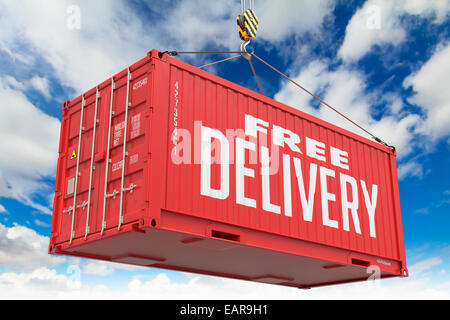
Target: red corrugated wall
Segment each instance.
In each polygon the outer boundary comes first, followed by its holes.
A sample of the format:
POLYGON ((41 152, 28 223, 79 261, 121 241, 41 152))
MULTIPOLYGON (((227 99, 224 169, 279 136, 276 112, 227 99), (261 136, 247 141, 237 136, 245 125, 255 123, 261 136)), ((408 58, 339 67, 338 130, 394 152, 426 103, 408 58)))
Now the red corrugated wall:
MULTIPOLYGON (((174 63, 170 68, 169 141, 175 128, 174 115, 174 106, 178 103, 176 119, 177 130, 184 129, 191 134, 192 144, 200 143, 199 128, 195 126, 195 121, 201 121, 201 125, 221 131, 225 136, 228 129, 245 129, 244 115, 247 114, 269 123, 267 138, 270 144, 270 127, 275 124, 299 135, 301 140, 298 145, 303 154, 295 153, 287 146, 279 149, 279 171, 270 176, 270 203, 280 207, 280 214, 262 210, 262 184, 260 150, 246 152, 246 167, 254 170, 254 177, 245 177, 245 196, 256 201, 256 208, 236 204, 236 191, 235 164, 230 164, 229 175, 230 188, 228 197, 222 200, 200 195, 201 164, 175 164, 171 159, 174 145, 169 144, 167 157, 168 161, 166 203, 167 210, 272 233, 396 260, 401 260, 402 254, 398 244, 402 241, 402 235, 398 233, 399 217, 395 182, 392 177, 396 173, 395 156, 392 150, 375 144, 368 140, 324 122, 275 101, 268 99, 216 77, 208 77, 181 68, 174 63), (343 230, 343 219, 342 214, 339 177, 340 173, 353 177, 358 183, 358 215, 361 234, 356 233, 351 213, 349 213, 349 231, 343 230), (316 188, 312 221, 304 221, 293 163, 293 157, 300 159, 306 192, 308 192, 310 167, 311 163, 317 164, 316 188), (338 228, 323 226, 319 167, 331 168, 335 173, 335 178, 331 177, 327 179, 329 193, 335 194, 336 200, 328 202, 330 219, 337 221, 338 228), (370 199, 373 183, 378 186, 377 202, 375 212, 375 227, 376 237, 370 237, 369 220, 360 179, 364 181, 370 199), (288 154, 290 158, 292 216, 285 216, 284 199, 283 163, 282 154, 288 154), (325 162, 306 156, 305 146, 306 137, 325 143, 325 162), (330 162, 329 146, 348 152, 348 170, 333 166, 330 162), (248 164, 251 157, 257 157, 257 164, 248 164), (179 88, 175 99, 175 83, 179 88)), ((212 186, 220 187, 220 166, 212 164, 212 186)), ((191 158, 194 163, 195 146, 191 146, 191 158)), ((259 148, 257 140, 246 137, 259 148)), ((353 200, 349 189, 348 201, 353 200)), ((181 136, 178 141, 181 148, 182 142, 181 136)))

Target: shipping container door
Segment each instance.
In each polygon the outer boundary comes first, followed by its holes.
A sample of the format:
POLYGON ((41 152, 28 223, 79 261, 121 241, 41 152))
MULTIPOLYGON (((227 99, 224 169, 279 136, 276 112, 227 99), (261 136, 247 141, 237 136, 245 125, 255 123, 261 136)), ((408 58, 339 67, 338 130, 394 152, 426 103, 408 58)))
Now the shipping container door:
POLYGON ((59 241, 63 242, 67 241, 71 241, 76 238, 85 237, 90 230, 90 217, 95 208, 98 189, 95 182, 98 180, 98 173, 95 169, 93 156, 98 138, 97 134, 99 125, 98 119, 99 111, 99 106, 102 102, 100 93, 95 89, 84 95, 73 104, 69 105, 66 121, 67 139, 65 144, 66 148, 63 169, 65 181, 62 181, 63 185, 63 201, 62 212, 60 212, 59 236, 59 241))

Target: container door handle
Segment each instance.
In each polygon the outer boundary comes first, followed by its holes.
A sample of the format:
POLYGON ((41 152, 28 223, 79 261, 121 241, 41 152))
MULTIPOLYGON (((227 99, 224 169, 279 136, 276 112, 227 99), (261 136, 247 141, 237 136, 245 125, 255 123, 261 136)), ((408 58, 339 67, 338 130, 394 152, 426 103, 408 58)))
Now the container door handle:
POLYGON ((103 209, 101 229, 101 236, 103 236, 104 229, 106 228, 106 211, 107 199, 112 196, 115 200, 116 194, 115 189, 113 195, 107 195, 108 178, 108 174, 110 158, 110 151, 111 135, 112 121, 112 117, 114 113, 113 111, 114 93, 115 85, 114 78, 111 79, 111 83, 110 108, 109 113, 108 134, 107 147, 106 152, 105 171, 104 190, 103 209))
POLYGON ((84 201, 82 204, 78 205, 77 204, 77 208, 83 208, 84 211, 87 205, 88 207, 89 202, 88 201, 84 201))
POLYGON ((73 210, 73 208, 71 205, 68 209, 64 210, 63 209, 63 213, 68 213, 69 215, 72 214, 73 210))
POLYGON ((131 193, 129 194, 133 193, 133 190, 138 186, 133 184, 132 184, 127 188, 123 188, 122 191, 124 192, 128 191, 131 193))
POLYGON ((105 199, 109 198, 113 197, 111 198, 116 199, 116 196, 120 193, 116 190, 114 190, 113 193, 109 194, 107 194, 105 195, 105 199))

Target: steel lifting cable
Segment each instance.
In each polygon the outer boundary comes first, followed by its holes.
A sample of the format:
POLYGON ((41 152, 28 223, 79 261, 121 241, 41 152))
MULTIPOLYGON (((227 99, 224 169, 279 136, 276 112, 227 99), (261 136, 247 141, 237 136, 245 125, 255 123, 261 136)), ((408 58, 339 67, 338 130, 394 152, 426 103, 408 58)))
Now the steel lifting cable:
POLYGON ((254 68, 252 63, 251 60, 248 60, 249 63, 254 75, 260 90, 263 96, 264 94, 264 93, 262 89, 262 87, 260 83, 254 68))
POLYGON ((218 61, 214 62, 198 67, 200 69, 202 69, 206 67, 221 63, 227 61, 241 57, 241 55, 236 55, 238 56, 235 56, 228 58, 218 61))
POLYGON ((194 52, 188 51, 181 52, 177 51, 165 51, 159 54, 161 59, 162 55, 167 54, 170 56, 177 56, 181 54, 239 54, 239 55, 228 58, 214 62, 198 67, 198 68, 202 69, 206 67, 221 63, 227 61, 240 57, 242 53, 239 51, 198 51, 194 52))
MULTIPOLYGON (((214 62, 198 67, 199 69, 203 69, 203 68, 221 63, 227 61, 241 57, 243 55, 239 55, 235 56, 221 60, 214 62)), ((257 83, 262 94, 264 95, 264 93, 261 85, 252 63, 251 60, 248 60, 249 64, 254 75, 257 83)))
MULTIPOLYGON (((231 51, 220 51, 222 52, 214 51, 207 51, 189 52, 167 51, 161 53, 163 54, 167 54, 171 56, 177 56, 180 54, 230 54, 239 53, 239 55, 234 56, 214 62, 203 65, 197 68, 201 69, 214 65, 231 60, 238 58, 242 56, 242 52, 238 51, 239 52, 231 51)), ((264 95, 264 94, 263 90, 256 73, 252 63, 249 59, 249 64, 257 82, 259 88, 262 94, 264 95)))
POLYGON ((239 51, 163 51, 165 52, 160 52, 160 57, 162 57, 162 55, 167 54, 170 56, 177 56, 181 54, 241 54, 241 52, 239 51))

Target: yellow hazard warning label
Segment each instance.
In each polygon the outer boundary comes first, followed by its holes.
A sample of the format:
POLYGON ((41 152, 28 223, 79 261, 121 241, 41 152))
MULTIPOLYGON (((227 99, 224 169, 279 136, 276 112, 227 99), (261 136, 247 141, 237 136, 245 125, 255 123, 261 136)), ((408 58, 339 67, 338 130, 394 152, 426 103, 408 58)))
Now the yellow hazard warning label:
POLYGON ((76 150, 74 149, 71 155, 70 159, 72 160, 76 158, 77 157, 76 150))

